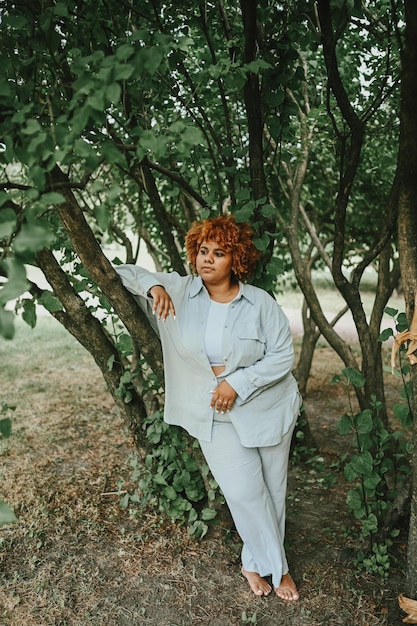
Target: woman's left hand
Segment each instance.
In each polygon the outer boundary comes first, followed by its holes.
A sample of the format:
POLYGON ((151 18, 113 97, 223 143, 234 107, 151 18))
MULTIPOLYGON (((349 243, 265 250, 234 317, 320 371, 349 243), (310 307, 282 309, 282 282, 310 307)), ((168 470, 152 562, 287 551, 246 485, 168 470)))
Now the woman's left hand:
POLYGON ((209 407, 215 407, 216 412, 224 413, 230 411, 238 394, 229 383, 225 379, 212 392, 213 396, 209 407))

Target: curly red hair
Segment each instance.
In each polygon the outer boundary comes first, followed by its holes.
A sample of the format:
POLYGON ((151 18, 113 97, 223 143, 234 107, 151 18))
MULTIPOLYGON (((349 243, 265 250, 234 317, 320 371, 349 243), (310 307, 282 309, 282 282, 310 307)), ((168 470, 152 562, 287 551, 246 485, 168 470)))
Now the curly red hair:
POLYGON ((249 276, 253 275, 255 271, 256 263, 260 256, 260 251, 257 250, 253 242, 254 234, 250 225, 246 222, 242 222, 236 223, 234 215, 227 215, 207 219, 200 222, 195 222, 187 233, 185 242, 187 255, 188 260, 193 270, 196 271, 196 257, 203 242, 214 241, 227 252, 232 252, 233 260, 232 266, 234 275, 237 280, 244 280, 249 276))

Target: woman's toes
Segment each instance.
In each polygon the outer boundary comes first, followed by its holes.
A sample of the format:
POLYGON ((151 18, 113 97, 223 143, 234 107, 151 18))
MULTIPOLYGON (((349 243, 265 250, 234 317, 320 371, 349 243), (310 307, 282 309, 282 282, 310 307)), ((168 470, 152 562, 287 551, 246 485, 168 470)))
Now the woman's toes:
POLYGON ((246 578, 253 593, 257 596, 268 595, 272 590, 271 586, 267 582, 264 578, 261 577, 258 573, 254 572, 248 572, 242 567, 241 569, 242 575, 246 578))
POLYGON ((299 598, 299 594, 296 586, 290 574, 288 573, 282 576, 281 583, 279 587, 275 588, 275 592, 277 596, 283 600, 288 601, 297 601, 299 598))

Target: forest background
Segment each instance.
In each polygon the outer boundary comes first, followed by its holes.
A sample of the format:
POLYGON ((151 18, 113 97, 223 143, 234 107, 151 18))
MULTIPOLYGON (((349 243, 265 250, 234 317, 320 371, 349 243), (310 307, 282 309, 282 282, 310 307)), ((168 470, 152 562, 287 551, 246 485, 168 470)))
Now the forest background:
MULTIPOLYGON (((413 320, 417 289, 417 164, 416 93, 417 6, 411 1, 320 0, 261 3, 257 1, 184 3, 146 2, 108 2, 3 2, 0 29, 3 71, 0 77, 1 204, 0 211, 1 271, 0 330, 12 353, 16 313, 32 328, 37 324, 37 305, 43 305, 90 353, 135 441, 139 494, 126 494, 124 504, 150 503, 176 522, 185 521, 192 537, 204 537, 218 513, 219 495, 195 446, 180 432, 165 429, 160 417, 163 400, 163 367, 159 341, 134 300, 122 287, 111 264, 136 261, 143 245, 158 269, 188 272, 183 253, 184 235, 192 221, 227 210, 252 224, 262 256, 254 281, 275 293, 294 283, 303 295, 302 313, 303 331, 295 372, 304 398, 308 399, 311 364, 321 336, 344 364, 337 382, 346 387, 351 405, 340 417, 339 434, 351 434, 356 445, 344 463, 348 507, 355 519, 358 537, 357 566, 385 578, 390 566, 389 547, 411 516, 403 591, 412 598, 417 596, 416 465, 415 429, 416 375, 414 360, 416 326, 413 320), (394 345, 404 357, 395 362, 402 388, 402 400, 388 406, 381 345, 398 331, 394 345), (313 277, 324 270, 331 286, 342 298, 342 307, 328 320, 313 277), (358 337, 358 351, 337 330, 336 321, 349 310, 358 337), (371 308, 364 309, 365 277, 371 268, 376 276, 371 308), (386 307, 395 288, 404 295, 404 310, 386 307), (29 265, 41 271, 49 287, 28 277, 29 265), (380 333, 384 311, 394 320, 395 329, 380 333), (114 242, 124 250, 116 259, 111 252, 114 242), (14 312, 6 304, 17 299, 14 312)), ((300 464, 318 447, 307 410, 296 429, 300 464)), ((2 436, 11 434, 10 406, 3 400, 2 436)), ((6 522, 14 516, 5 502, 0 509, 6 522)))

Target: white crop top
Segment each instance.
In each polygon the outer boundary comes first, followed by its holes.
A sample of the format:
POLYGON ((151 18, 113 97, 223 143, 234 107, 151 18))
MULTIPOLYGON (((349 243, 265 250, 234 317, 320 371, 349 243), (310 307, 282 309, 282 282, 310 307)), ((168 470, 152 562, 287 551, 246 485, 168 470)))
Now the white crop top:
POLYGON ((222 342, 223 330, 229 306, 232 303, 219 303, 211 300, 207 321, 205 336, 205 350, 211 366, 215 366, 224 365, 224 360, 222 348, 222 342))

